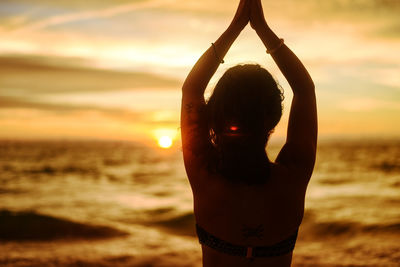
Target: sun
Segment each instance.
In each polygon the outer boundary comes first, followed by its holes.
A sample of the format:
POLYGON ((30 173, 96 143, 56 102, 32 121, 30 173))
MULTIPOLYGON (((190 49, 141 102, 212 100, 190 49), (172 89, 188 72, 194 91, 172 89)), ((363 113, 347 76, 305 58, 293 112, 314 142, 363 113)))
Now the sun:
POLYGON ((176 139, 177 131, 176 129, 168 128, 158 128, 153 130, 153 135, 156 141, 158 146, 165 149, 168 149, 172 147, 174 142, 176 139))
POLYGON ((168 136, 164 135, 166 136, 161 136, 158 140, 158 145, 162 148, 166 149, 171 147, 173 143, 172 138, 168 136))

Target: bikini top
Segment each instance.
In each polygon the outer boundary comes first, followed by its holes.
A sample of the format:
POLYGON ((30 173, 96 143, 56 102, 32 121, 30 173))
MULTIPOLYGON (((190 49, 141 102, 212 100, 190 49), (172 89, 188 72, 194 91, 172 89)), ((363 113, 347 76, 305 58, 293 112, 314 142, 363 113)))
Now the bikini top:
POLYGON ((217 237, 209 233, 197 224, 196 225, 196 229, 200 244, 205 245, 219 252, 235 256, 239 256, 248 258, 265 257, 273 257, 283 255, 293 251, 296 243, 298 232, 298 228, 291 236, 284 240, 269 246, 263 246, 249 247, 240 245, 232 244, 217 237))

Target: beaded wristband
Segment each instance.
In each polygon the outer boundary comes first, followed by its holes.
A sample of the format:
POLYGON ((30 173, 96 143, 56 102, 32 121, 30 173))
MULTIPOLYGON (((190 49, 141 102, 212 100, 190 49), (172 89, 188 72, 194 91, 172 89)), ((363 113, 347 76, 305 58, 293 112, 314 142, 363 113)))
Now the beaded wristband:
POLYGON ((280 42, 275 48, 269 49, 268 48, 266 52, 269 54, 272 54, 276 52, 282 47, 284 43, 284 39, 280 39, 280 42))
POLYGON ((218 61, 220 61, 221 64, 225 63, 224 62, 224 60, 219 58, 218 54, 216 50, 215 45, 213 42, 212 45, 214 51, 215 57, 216 57, 218 61))

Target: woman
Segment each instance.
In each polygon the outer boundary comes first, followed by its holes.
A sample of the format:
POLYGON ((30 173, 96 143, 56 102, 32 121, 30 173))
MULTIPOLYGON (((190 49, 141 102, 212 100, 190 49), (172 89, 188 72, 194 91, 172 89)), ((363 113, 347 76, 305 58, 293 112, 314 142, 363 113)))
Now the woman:
POLYGON ((284 43, 283 39, 279 39, 269 27, 265 20, 260 0, 240 0, 239 6, 231 24, 221 36, 202 56, 190 72, 183 85, 181 122, 184 162, 194 196, 194 209, 197 233, 202 246, 204 266, 290 266, 298 229, 303 217, 305 192, 314 167, 317 142, 317 116, 314 84, 305 67, 284 43), (207 85, 234 41, 249 22, 288 81, 294 93, 292 101, 286 142, 274 163, 269 160, 264 150, 270 134, 280 119, 282 96, 278 86, 269 73, 258 65, 249 65, 237 66, 228 70, 218 83, 207 104, 203 95, 207 85))

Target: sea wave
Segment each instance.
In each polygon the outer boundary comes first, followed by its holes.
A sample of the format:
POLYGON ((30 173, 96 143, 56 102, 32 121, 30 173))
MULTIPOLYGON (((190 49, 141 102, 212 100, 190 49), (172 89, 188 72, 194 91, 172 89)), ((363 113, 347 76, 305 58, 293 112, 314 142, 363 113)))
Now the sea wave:
POLYGON ((17 189, 0 188, 0 195, 4 194, 5 195, 14 195, 25 194, 26 192, 25 190, 17 189))
POLYGON ((0 266, 7 267, 24 267, 28 266, 32 267, 53 266, 75 266, 98 267, 123 267, 127 266, 134 267, 169 267, 173 266, 180 267, 196 267, 201 266, 201 259, 196 255, 191 255, 187 252, 175 253, 170 252, 156 255, 144 256, 136 257, 138 256, 127 255, 99 257, 95 259, 89 259, 83 256, 71 257, 38 258, 26 257, 0 258, 0 266))
POLYGON ((317 180, 318 182, 318 183, 326 185, 334 186, 335 185, 341 185, 349 183, 355 182, 355 179, 353 178, 348 177, 346 178, 340 178, 331 177, 327 178, 321 178, 317 180))
POLYGON ((149 223, 149 225, 154 226, 163 230, 166 232, 184 236, 196 236, 195 227, 195 220, 193 212, 187 212, 189 213, 185 213, 161 220, 156 221, 149 223))
POLYGON ((374 169, 387 173, 399 173, 400 171, 400 162, 396 162, 385 161, 378 163, 371 166, 374 169))
POLYGON ((117 229, 105 226, 101 226, 74 222, 69 220, 46 215, 39 214, 32 211, 14 212, 7 210, 0 210, 0 240, 13 241, 42 241, 57 240, 94 239, 98 239, 116 237, 127 235, 127 233, 117 229))
POLYGON ((70 165, 64 166, 59 166, 43 165, 45 166, 40 166, 35 168, 25 169, 23 172, 26 174, 36 174, 51 175, 72 174, 89 175, 87 174, 95 175, 99 175, 101 171, 96 168, 90 166, 86 167, 70 165))
POLYGON ((342 237, 358 235, 362 236, 366 234, 385 234, 383 233, 400 235, 400 222, 397 222, 385 224, 364 224, 355 222, 347 221, 335 221, 319 222, 315 222, 305 221, 300 228, 301 236, 307 239, 318 239, 330 237, 342 237))
POLYGON ((161 180, 166 178, 164 177, 170 177, 168 176, 172 175, 172 170, 162 170, 160 171, 154 170, 150 171, 138 171, 134 172, 131 174, 132 178, 132 181, 139 184, 148 185, 154 184, 156 180, 161 180))

